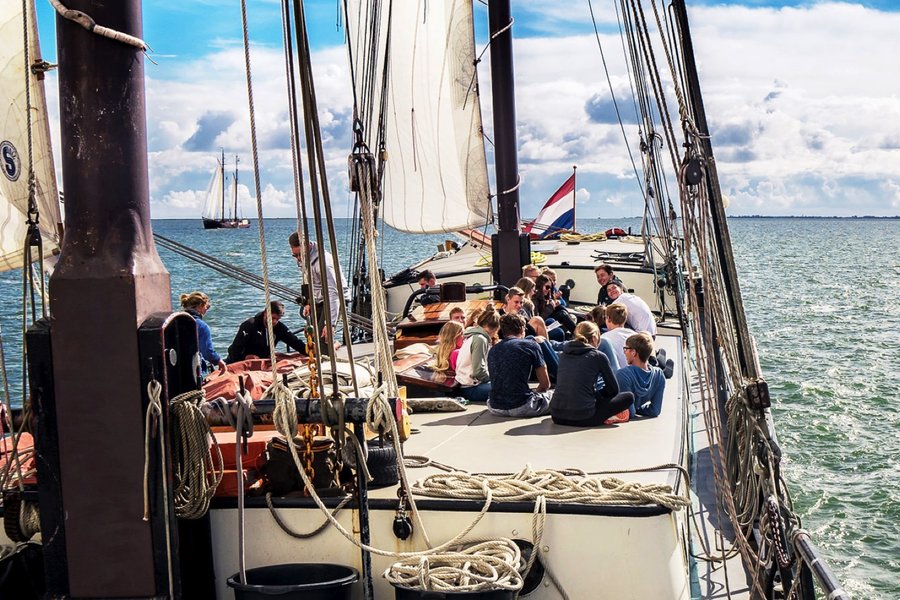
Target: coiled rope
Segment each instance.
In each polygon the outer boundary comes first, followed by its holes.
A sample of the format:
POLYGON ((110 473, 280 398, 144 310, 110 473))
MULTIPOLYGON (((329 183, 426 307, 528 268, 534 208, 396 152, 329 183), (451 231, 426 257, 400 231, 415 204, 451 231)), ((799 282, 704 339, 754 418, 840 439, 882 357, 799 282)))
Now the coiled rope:
POLYGON ((207 512, 211 499, 223 477, 224 463, 220 448, 200 408, 205 396, 203 390, 194 390, 181 394, 170 401, 170 409, 173 421, 173 464, 174 500, 176 515, 181 518, 192 519, 200 518, 207 512))
POLYGON ((561 471, 550 469, 535 470, 528 464, 520 472, 509 475, 489 475, 460 472, 432 474, 413 484, 411 491, 421 496, 478 500, 487 498, 485 491, 489 489, 492 498, 500 502, 523 501, 534 501, 541 497, 548 501, 597 505, 643 505, 656 504, 676 511, 690 505, 690 499, 673 492, 672 487, 666 484, 645 484, 624 481, 615 477, 595 478, 580 470, 561 471))

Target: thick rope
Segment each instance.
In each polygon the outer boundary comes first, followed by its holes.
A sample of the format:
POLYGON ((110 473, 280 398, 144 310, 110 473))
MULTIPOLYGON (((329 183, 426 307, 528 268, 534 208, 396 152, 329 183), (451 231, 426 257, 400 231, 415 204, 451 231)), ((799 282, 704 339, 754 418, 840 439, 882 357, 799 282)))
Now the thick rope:
POLYGON ((411 491, 421 496, 478 500, 486 498, 484 490, 490 490, 492 498, 499 502, 522 501, 534 501, 544 497, 547 501, 599 505, 660 505, 672 510, 678 510, 690 505, 689 499, 673 492, 671 486, 664 484, 644 484, 624 481, 615 477, 598 478, 590 477, 584 472, 565 472, 549 469, 533 470, 529 465, 514 475, 491 476, 460 472, 432 474, 413 484, 411 491))
POLYGON ((58 0, 49 0, 51 4, 59 15, 63 18, 79 25, 88 31, 128 45, 134 46, 140 50, 146 52, 149 47, 143 40, 134 36, 96 24, 93 18, 81 11, 67 8, 63 3, 58 0))
POLYGON ((172 415, 174 440, 173 445, 174 454, 173 461, 174 502, 177 517, 191 519, 201 518, 207 511, 211 500, 223 476, 224 466, 221 450, 200 408, 205 396, 202 390, 193 390, 180 395, 170 401, 170 410, 172 415), (211 444, 215 451, 215 461, 211 453, 211 444))

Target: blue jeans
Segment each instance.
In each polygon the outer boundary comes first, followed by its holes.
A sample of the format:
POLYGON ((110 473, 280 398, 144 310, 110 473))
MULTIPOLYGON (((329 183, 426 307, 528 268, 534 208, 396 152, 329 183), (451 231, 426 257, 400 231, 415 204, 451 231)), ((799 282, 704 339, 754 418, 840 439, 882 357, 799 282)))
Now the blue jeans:
POLYGON ((473 386, 460 386, 459 391, 460 396, 471 402, 486 402, 490 396, 491 388, 491 384, 489 380, 480 384, 473 386))

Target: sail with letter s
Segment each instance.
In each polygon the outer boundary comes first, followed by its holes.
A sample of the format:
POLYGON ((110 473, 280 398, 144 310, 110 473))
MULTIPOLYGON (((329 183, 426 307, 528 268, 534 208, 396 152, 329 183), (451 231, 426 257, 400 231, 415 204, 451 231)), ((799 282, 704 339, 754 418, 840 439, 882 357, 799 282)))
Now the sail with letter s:
POLYGON ((28 231, 29 187, 29 161, 33 165, 35 201, 39 216, 38 225, 43 244, 44 259, 58 253, 61 225, 59 198, 51 146, 42 70, 35 74, 32 68, 41 59, 33 2, 27 2, 27 22, 23 18, 23 2, 19 0, 0 0, 0 272, 23 267, 25 239, 28 231), (28 125, 29 101, 31 118, 31 144, 29 145, 28 125), (28 50, 26 66, 26 36, 23 27, 27 25, 28 50))
POLYGON ((378 153, 377 133, 380 114, 384 114, 384 146, 386 154, 382 184, 382 219, 392 227, 405 232, 422 233, 445 232, 480 227, 492 220, 489 186, 477 85, 472 4, 470 0, 448 0, 444 2, 398 2, 385 4, 377 0, 351 0, 347 9, 347 34, 357 90, 384 90, 384 94, 360 99, 360 112, 369 149, 378 153))

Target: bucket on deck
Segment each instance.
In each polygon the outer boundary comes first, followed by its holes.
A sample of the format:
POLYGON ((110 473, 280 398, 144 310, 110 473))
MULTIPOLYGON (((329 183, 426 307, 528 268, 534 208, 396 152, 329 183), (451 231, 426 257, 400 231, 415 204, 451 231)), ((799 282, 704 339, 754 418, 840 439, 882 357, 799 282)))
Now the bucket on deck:
POLYGON ((235 600, 350 600, 352 586, 359 578, 359 573, 355 568, 343 565, 324 563, 296 563, 260 567, 246 570, 246 583, 239 583, 239 572, 227 579, 227 585, 234 589, 235 600))
POLYGON ((462 592, 447 592, 412 589, 395 585, 395 599, 400 600, 511 600, 515 599, 516 591, 512 590, 493 590, 462 592))

